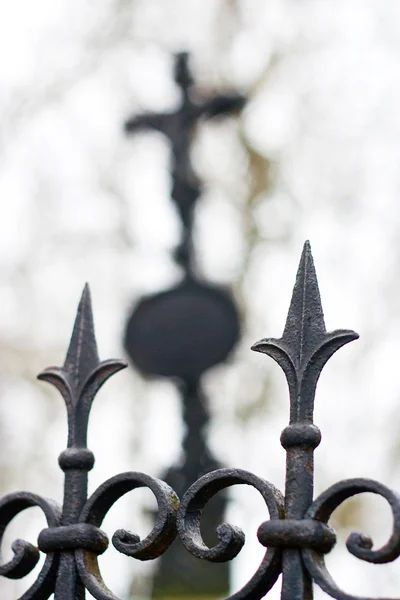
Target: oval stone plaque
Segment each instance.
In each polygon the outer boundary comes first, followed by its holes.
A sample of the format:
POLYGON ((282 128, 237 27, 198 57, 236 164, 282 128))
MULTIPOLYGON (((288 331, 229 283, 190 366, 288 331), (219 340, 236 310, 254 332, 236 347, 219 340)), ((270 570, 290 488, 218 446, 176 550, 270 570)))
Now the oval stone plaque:
POLYGON ((239 338, 239 320, 236 308, 229 293, 222 289, 193 280, 189 280, 181 283, 174 288, 145 298, 138 303, 127 323, 125 338, 125 347, 133 362, 138 369, 146 374, 176 377, 186 380, 196 379, 207 369, 225 360, 239 338))

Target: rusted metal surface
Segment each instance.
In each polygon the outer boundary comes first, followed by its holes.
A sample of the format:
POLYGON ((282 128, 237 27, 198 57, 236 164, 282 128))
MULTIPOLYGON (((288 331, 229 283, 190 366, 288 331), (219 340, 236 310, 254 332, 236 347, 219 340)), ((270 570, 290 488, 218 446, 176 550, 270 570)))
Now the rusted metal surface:
POLYGON ((107 549, 108 537, 100 529, 104 516, 117 500, 126 493, 139 487, 149 487, 158 501, 158 511, 154 528, 144 540, 127 531, 117 530, 111 540, 117 550, 133 558, 147 560, 166 554, 176 535, 186 551, 199 559, 214 563, 229 561, 239 553, 245 541, 244 533, 233 525, 222 523, 216 530, 218 541, 213 547, 204 542, 200 528, 202 512, 215 495, 234 485, 248 485, 256 489, 264 499, 269 517, 259 526, 258 539, 267 549, 262 561, 252 578, 242 589, 228 598, 257 600, 265 596, 282 573, 282 599, 287 600, 307 600, 312 598, 312 587, 315 582, 330 596, 339 600, 367 600, 342 591, 329 574, 323 557, 335 546, 336 535, 328 523, 333 512, 348 498, 368 491, 387 500, 393 516, 393 531, 387 543, 375 550, 369 536, 354 532, 348 538, 347 547, 352 556, 376 564, 391 562, 400 556, 400 495, 380 483, 366 479, 350 479, 336 483, 313 500, 313 454, 320 441, 320 431, 313 423, 314 396, 318 379, 326 362, 340 347, 357 338, 357 334, 349 329, 326 333, 316 276, 309 244, 305 243, 284 333, 280 339, 266 338, 256 343, 252 349, 270 356, 283 368, 288 383, 290 398, 290 419, 280 438, 287 454, 285 495, 261 477, 239 469, 218 469, 199 478, 184 495, 179 507, 178 497, 168 484, 144 474, 133 472, 122 473, 105 482, 87 500, 87 475, 93 464, 93 456, 85 445, 90 407, 96 393, 107 378, 125 366, 121 361, 99 361, 94 337, 89 292, 84 290, 64 367, 47 369, 39 377, 57 386, 67 405, 69 430, 67 450, 60 456, 60 465, 65 473, 64 506, 26 492, 13 493, 0 500, 0 536, 14 516, 30 506, 38 506, 43 510, 49 526, 39 534, 38 549, 23 540, 16 540, 12 546, 14 558, 0 567, 0 575, 16 579, 28 574, 38 561, 40 550, 47 556, 38 579, 23 596, 22 600, 46 600, 54 591, 56 600, 78 600, 84 597, 86 588, 97 600, 113 600, 117 599, 103 582, 96 557, 107 549))

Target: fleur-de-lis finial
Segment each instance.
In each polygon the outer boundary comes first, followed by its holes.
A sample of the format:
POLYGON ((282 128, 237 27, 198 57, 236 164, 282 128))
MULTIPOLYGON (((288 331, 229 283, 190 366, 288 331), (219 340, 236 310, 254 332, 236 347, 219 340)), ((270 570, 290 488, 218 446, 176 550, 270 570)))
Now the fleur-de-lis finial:
MULTIPOLYGON (((281 443, 287 452, 286 467, 287 465, 285 496, 285 527, 292 535, 298 524, 302 535, 306 535, 307 523, 303 520, 313 498, 313 474, 314 470, 313 455, 314 449, 320 444, 321 436, 319 428, 313 424, 314 399, 317 382, 324 365, 334 352, 359 336, 352 330, 337 330, 328 334, 326 330, 317 279, 309 242, 307 241, 304 246, 297 274, 291 302, 283 334, 280 339, 269 338, 261 340, 253 346, 254 350, 270 355, 282 368, 287 378, 290 400, 290 422, 281 435, 281 443)), ((282 568, 282 600, 298 600, 312 597, 311 584, 308 574, 304 572, 300 552, 294 548, 299 544, 293 539, 283 553, 282 568)), ((260 541, 268 547, 273 541, 275 524, 271 522, 262 524, 258 533, 260 541)), ((315 543, 318 524, 312 522, 312 532, 307 543, 315 543)), ((324 531, 324 537, 331 539, 331 547, 335 540, 334 534, 324 531)))
POLYGON ((318 379, 323 367, 332 354, 342 346, 358 338, 358 334, 351 330, 340 329, 329 333, 326 330, 317 279, 310 244, 306 240, 299 265, 290 306, 283 334, 280 339, 270 338, 263 339, 252 346, 253 350, 269 355, 282 367, 288 382, 291 405, 290 422, 312 421, 315 389, 318 379))
POLYGON ((67 406, 69 430, 68 439, 68 447, 85 447, 89 414, 92 402, 96 394, 105 381, 112 375, 127 366, 125 362, 120 360, 112 360, 100 361, 99 359, 95 335, 90 290, 86 283, 79 304, 72 334, 64 365, 60 367, 50 367, 39 374, 38 378, 53 384, 61 393, 67 406))

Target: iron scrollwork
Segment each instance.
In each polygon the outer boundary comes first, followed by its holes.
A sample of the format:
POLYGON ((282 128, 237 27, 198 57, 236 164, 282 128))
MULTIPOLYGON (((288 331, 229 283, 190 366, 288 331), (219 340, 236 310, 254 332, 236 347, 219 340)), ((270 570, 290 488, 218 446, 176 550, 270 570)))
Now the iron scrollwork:
POLYGON ((378 494, 388 502, 393 516, 393 531, 386 544, 377 550, 368 536, 354 532, 347 539, 349 553, 362 560, 376 564, 394 561, 400 554, 400 495, 378 482, 367 479, 350 479, 334 484, 313 501, 313 454, 321 439, 320 431, 313 421, 314 399, 317 382, 325 363, 341 347, 359 336, 351 330, 326 331, 316 276, 310 246, 306 243, 303 250, 284 332, 280 339, 268 338, 256 343, 253 350, 269 355, 282 367, 288 383, 290 402, 290 419, 280 438, 287 454, 285 495, 263 479, 240 469, 218 469, 199 478, 184 495, 180 504, 176 493, 165 482, 138 472, 120 473, 103 484, 87 499, 88 472, 94 465, 94 456, 87 447, 87 431, 90 410, 95 394, 107 379, 126 365, 121 361, 98 361, 89 289, 85 286, 64 367, 47 369, 38 377, 55 385, 65 400, 68 417, 68 448, 59 456, 59 464, 65 475, 63 506, 28 492, 12 493, 0 500, 0 543, 8 523, 20 512, 31 506, 39 506, 45 514, 48 526, 39 535, 37 548, 22 539, 12 544, 13 558, 0 566, 0 575, 13 579, 22 578, 34 568, 39 559, 39 550, 47 556, 37 580, 19 600, 45 600, 54 592, 56 600, 84 600, 86 589, 98 600, 116 600, 116 596, 105 586, 96 558, 108 548, 108 537, 100 528, 107 511, 125 494, 139 487, 148 487, 157 499, 158 511, 152 531, 142 541, 137 535, 122 529, 113 534, 112 543, 119 552, 140 560, 150 560, 164 553, 177 535, 188 552, 199 558, 212 562, 224 562, 232 559, 240 552, 245 540, 243 532, 232 524, 221 524, 217 530, 218 543, 210 548, 202 538, 200 528, 202 510, 215 494, 234 485, 243 484, 251 486, 261 493, 270 516, 258 529, 258 539, 267 550, 255 574, 243 588, 228 598, 236 600, 257 600, 265 596, 282 573, 282 600, 311 600, 313 583, 318 584, 328 595, 339 600, 362 600, 343 591, 337 586, 326 568, 324 557, 336 544, 336 533, 329 525, 329 519, 338 506, 352 496, 366 492, 378 494))
MULTIPOLYGON (((347 548, 352 555, 364 561, 377 564, 392 562, 400 555, 400 495, 378 482, 370 479, 356 478, 342 481, 331 486, 316 499, 309 508, 307 516, 312 519, 323 523, 327 523, 334 510, 347 499, 358 494, 368 492, 376 494, 384 498, 389 504, 393 518, 393 529, 390 537, 386 544, 379 549, 373 550, 373 540, 367 535, 357 532, 352 532, 346 542, 347 548)), ((327 593, 338 600, 371 600, 366 598, 348 594, 340 589, 333 580, 326 567, 323 555, 315 552, 310 548, 303 548, 302 554, 305 565, 313 580, 327 593)))
MULTIPOLYGON (((178 515, 178 531, 181 540, 189 552, 198 557, 213 562, 221 562, 233 559, 241 550, 245 542, 244 533, 238 528, 226 523, 219 526, 216 532, 220 542, 213 548, 208 548, 202 538, 200 530, 201 514, 207 502, 217 493, 233 485, 244 484, 252 486, 262 495, 269 512, 271 522, 275 522, 284 517, 284 499, 281 493, 270 483, 248 472, 238 469, 229 469, 225 468, 214 471, 202 477, 189 488, 182 501, 178 515)), ((258 569, 249 582, 238 592, 229 598, 239 600, 247 598, 262 598, 275 583, 281 571, 281 551, 279 547, 270 547, 266 552, 258 569)))

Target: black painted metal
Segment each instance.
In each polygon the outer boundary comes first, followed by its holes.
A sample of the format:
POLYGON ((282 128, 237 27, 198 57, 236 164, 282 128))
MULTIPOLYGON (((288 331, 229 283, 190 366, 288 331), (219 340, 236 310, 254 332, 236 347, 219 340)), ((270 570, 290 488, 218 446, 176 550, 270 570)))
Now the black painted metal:
POLYGON ((7 524, 20 512, 31 506, 39 506, 46 516, 48 528, 40 533, 37 548, 22 540, 17 540, 13 545, 14 558, 0 567, 0 574, 9 578, 19 578, 30 572, 39 559, 39 550, 47 554, 46 560, 37 580, 23 596, 23 600, 45 600, 54 592, 56 600, 84 600, 86 587, 97 599, 114 598, 103 582, 98 569, 97 556, 105 551, 108 545, 108 538, 99 528, 107 512, 120 497, 129 491, 139 487, 149 487, 156 497, 159 510, 155 526, 147 538, 140 542, 138 537, 123 530, 116 531, 112 540, 114 546, 122 553, 144 560, 160 556, 176 536, 176 514, 179 501, 174 491, 164 482, 140 473, 131 472, 118 475, 103 484, 87 499, 88 472, 94 466, 94 456, 87 446, 87 432, 90 409, 95 395, 108 378, 126 366, 124 362, 117 360, 99 361, 94 331, 89 288, 85 286, 78 310, 71 341, 63 367, 45 369, 38 378, 52 384, 59 390, 66 404, 68 419, 68 448, 59 456, 59 464, 65 475, 63 506, 59 507, 55 502, 25 492, 10 494, 0 500, 0 542, 7 524))
MULTIPOLYGON (((201 377, 205 371, 226 359, 239 338, 239 316, 230 291, 202 281, 196 274, 195 254, 192 236, 194 210, 203 188, 192 167, 190 151, 195 131, 199 122, 237 112, 244 104, 245 98, 239 95, 219 95, 206 100, 198 98, 189 68, 187 52, 175 56, 175 80, 181 92, 181 104, 174 113, 138 115, 127 122, 125 128, 128 133, 151 127, 166 135, 171 145, 172 198, 182 223, 182 237, 173 257, 182 269, 182 280, 172 288, 144 298, 136 305, 128 320, 125 336, 125 346, 134 365, 146 375, 171 377, 177 383, 181 398, 186 432, 183 444, 184 455, 181 464, 172 467, 162 476, 181 496, 192 483, 202 475, 220 467, 207 445, 205 434, 209 418, 206 399, 201 387, 201 377)), ((158 563, 153 582, 153 597, 206 597, 212 599, 226 594, 229 588, 228 565, 220 565, 214 568, 211 575, 205 572, 204 564, 189 556, 179 544, 175 545, 158 563)), ((203 529, 208 540, 213 540, 215 528, 224 517, 226 501, 221 495, 211 503, 203 520, 203 529)))
POLYGON ((140 560, 150 560, 167 552, 177 533, 181 542, 190 554, 212 563, 229 561, 239 553, 244 543, 244 533, 234 525, 222 524, 217 528, 218 543, 209 547, 203 540, 200 528, 201 513, 215 494, 237 484, 250 485, 259 491, 268 509, 269 519, 260 525, 257 536, 261 544, 268 547, 262 562, 249 582, 229 599, 255 600, 264 597, 282 572, 282 599, 312 599, 312 583, 317 583, 328 595, 339 600, 369 600, 343 592, 333 580, 326 567, 323 557, 335 546, 336 534, 327 523, 335 509, 351 496, 366 492, 376 493, 388 501, 393 517, 393 531, 387 543, 377 550, 368 536, 352 532, 347 541, 347 549, 354 557, 376 564, 391 562, 400 556, 400 495, 376 481, 361 478, 345 480, 335 484, 313 501, 313 453, 320 441, 320 431, 313 423, 313 408, 316 385, 325 363, 340 347, 358 337, 355 332, 347 330, 326 332, 315 272, 309 244, 305 243, 284 333, 280 339, 268 338, 256 343, 252 349, 270 355, 283 369, 288 383, 290 399, 290 419, 280 438, 287 455, 285 497, 268 481, 240 469, 218 469, 199 478, 184 495, 181 504, 169 485, 145 474, 134 472, 122 473, 105 482, 87 500, 87 474, 95 461, 86 444, 89 413, 94 396, 106 379, 125 366, 121 361, 99 361, 94 334, 89 292, 86 287, 83 293, 64 367, 47 369, 38 377, 55 385, 63 396, 68 411, 68 448, 60 456, 59 463, 65 474, 64 499, 62 508, 52 501, 27 492, 12 493, 0 500, 0 541, 9 522, 19 513, 30 506, 38 506, 43 510, 49 526, 39 534, 38 549, 22 539, 12 544, 13 558, 0 566, 0 575, 17 580, 31 571, 37 563, 40 550, 47 556, 37 580, 20 600, 45 600, 55 591, 55 600, 80 600, 88 589, 97 600, 117 600, 102 580, 96 557, 107 549, 108 537, 99 529, 107 512, 123 494, 140 487, 149 487, 158 501, 158 511, 155 526, 144 540, 129 532, 118 529, 111 541, 118 551, 140 560))

